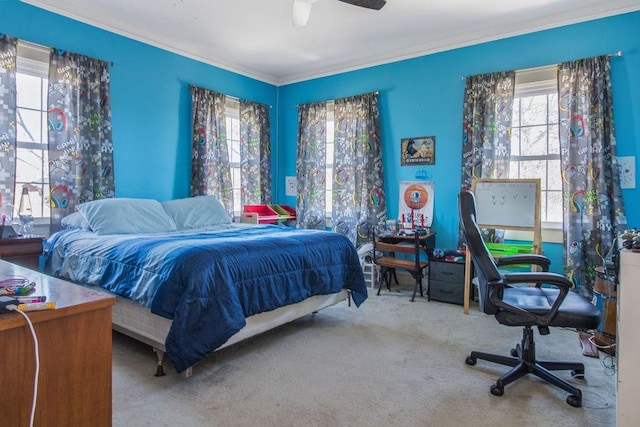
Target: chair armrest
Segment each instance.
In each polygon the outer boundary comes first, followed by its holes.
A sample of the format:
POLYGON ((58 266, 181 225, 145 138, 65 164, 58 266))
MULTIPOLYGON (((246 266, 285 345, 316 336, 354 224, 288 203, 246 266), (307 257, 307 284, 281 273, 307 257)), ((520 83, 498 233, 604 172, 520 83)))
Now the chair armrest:
POLYGON ((519 255, 502 256, 495 259, 496 266, 499 268, 504 266, 522 264, 532 265, 536 265, 542 268, 544 272, 548 272, 551 261, 546 256, 537 254, 517 254, 519 255))
MULTIPOLYGON (((570 290, 573 286, 572 282, 564 276, 556 273, 544 272, 516 272, 503 275, 503 283, 506 285, 512 284, 535 283, 537 288, 544 284, 550 285, 556 287, 559 292, 551 307, 544 316, 535 315, 537 326, 549 326, 552 321, 556 316, 560 306, 570 290)), ((516 309, 520 313, 522 309, 508 305, 501 301, 500 306, 508 310, 516 309)))

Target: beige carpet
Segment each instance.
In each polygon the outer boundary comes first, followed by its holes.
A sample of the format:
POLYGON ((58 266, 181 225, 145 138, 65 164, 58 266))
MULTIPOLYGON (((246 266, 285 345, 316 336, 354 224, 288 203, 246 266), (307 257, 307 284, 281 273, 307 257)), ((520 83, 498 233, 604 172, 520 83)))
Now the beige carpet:
POLYGON ((531 376, 506 387, 503 397, 492 396, 488 388, 507 368, 482 361, 472 367, 463 362, 471 350, 508 354, 521 336, 521 329, 499 325, 493 317, 482 314, 472 304, 471 315, 463 316, 462 307, 419 298, 413 303, 409 302, 410 290, 373 295, 358 309, 342 303, 212 355, 195 367, 192 378, 181 377, 167 362, 167 376, 155 378, 155 355, 148 346, 114 332, 113 353, 113 426, 457 426, 615 426, 615 381, 614 359, 601 351, 599 359, 584 357, 575 331, 553 329, 550 335, 541 337, 536 333, 538 358, 580 360, 586 364, 586 380, 573 380, 568 372, 559 373, 583 390, 583 408, 574 408, 565 403, 566 393, 531 376))

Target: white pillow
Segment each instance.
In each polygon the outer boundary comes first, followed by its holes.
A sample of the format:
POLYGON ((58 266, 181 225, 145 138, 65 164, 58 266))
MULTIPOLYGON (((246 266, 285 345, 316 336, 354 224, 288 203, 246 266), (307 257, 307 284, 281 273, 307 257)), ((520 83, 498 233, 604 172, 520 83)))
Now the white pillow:
POLYGON ((79 212, 75 212, 62 218, 61 223, 62 227, 72 228, 76 228, 86 230, 90 229, 89 224, 83 215, 79 212))
POLYGON ((167 214, 172 217, 178 230, 189 229, 231 223, 231 218, 221 203, 214 196, 198 196, 161 202, 167 214))
POLYGON ((86 202, 75 207, 84 216, 92 230, 98 234, 126 234, 149 233, 176 231, 176 226, 173 220, 166 212, 158 200, 146 199, 122 198, 109 198, 86 202))

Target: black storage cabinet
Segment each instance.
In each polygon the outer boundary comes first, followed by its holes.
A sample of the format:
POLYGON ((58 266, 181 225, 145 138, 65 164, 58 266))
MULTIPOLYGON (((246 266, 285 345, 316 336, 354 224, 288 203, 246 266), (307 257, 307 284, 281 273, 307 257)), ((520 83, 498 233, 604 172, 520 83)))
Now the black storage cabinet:
POLYGON ((431 300, 456 304, 463 305, 464 301, 464 295, 465 265, 464 261, 460 262, 446 261, 442 258, 430 257, 428 273, 429 275, 429 295, 431 300))

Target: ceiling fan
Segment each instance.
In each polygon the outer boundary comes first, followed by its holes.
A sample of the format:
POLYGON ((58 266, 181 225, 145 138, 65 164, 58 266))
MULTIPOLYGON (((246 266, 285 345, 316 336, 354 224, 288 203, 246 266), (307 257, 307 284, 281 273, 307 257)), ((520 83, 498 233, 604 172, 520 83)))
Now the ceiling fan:
MULTIPOLYGON (((304 26, 307 24, 310 17, 312 4, 319 0, 294 0, 293 2, 292 21, 294 26, 304 26)), ((379 10, 386 4, 386 0, 337 0, 339 1, 356 6, 370 9, 379 10)))

